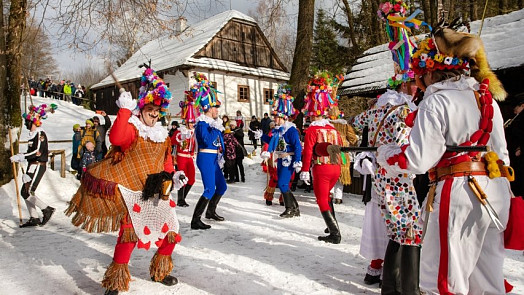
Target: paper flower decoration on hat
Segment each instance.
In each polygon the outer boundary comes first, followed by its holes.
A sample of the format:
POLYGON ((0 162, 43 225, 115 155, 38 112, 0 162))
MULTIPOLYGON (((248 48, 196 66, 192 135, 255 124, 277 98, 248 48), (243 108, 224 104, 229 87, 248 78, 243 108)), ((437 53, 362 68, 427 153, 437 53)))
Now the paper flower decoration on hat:
POLYGON ((141 80, 141 85, 137 104, 140 110, 147 104, 153 104, 161 107, 159 115, 160 117, 165 116, 168 109, 171 98, 171 93, 167 87, 165 83, 157 74, 153 69, 147 68, 143 73, 141 80))
POLYGON ((430 37, 420 42, 419 46, 414 52, 412 56, 412 67, 414 72, 418 75, 437 70, 450 70, 454 69, 465 70, 469 69, 469 59, 456 56, 451 56, 439 51, 435 45, 434 40, 430 37))
POLYGON ((305 99, 305 103, 302 112, 307 116, 321 116, 326 115, 329 108, 337 105, 338 99, 336 95, 339 83, 343 81, 344 76, 340 74, 333 77, 326 71, 322 71, 317 73, 309 82, 305 99))
POLYGON ((200 115, 199 111, 195 108, 195 102, 191 91, 185 91, 185 100, 181 102, 180 103, 179 105, 182 109, 180 115, 182 119, 186 122, 192 123, 196 122, 196 118, 200 115))
POLYGON ((274 99, 270 101, 272 112, 271 112, 273 116, 277 116, 285 118, 294 117, 298 112, 293 105, 294 98, 291 94, 291 86, 287 84, 280 84, 276 94, 274 95, 274 99))
POLYGON ((28 109, 30 111, 27 113, 22 114, 22 116, 25 120, 30 121, 38 127, 42 125, 41 119, 42 120, 47 119, 47 114, 50 113, 54 113, 54 111, 58 108, 57 105, 53 104, 48 105, 46 104, 42 104, 36 107, 34 105, 30 105, 28 109))
POLYGON ((203 111, 207 111, 210 107, 219 107, 221 104, 217 97, 217 91, 204 74, 194 72, 193 76, 197 82, 192 86, 190 90, 195 100, 195 106, 199 106, 203 111))

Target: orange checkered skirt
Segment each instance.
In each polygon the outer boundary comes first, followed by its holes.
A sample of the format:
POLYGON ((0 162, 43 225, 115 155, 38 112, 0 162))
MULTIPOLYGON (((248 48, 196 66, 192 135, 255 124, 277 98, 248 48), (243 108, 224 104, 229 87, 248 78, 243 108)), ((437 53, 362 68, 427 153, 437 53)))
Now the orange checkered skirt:
POLYGON ((143 191, 148 174, 158 173, 164 170, 165 158, 171 155, 171 145, 168 137, 163 143, 158 143, 147 140, 137 135, 137 141, 119 157, 114 157, 115 153, 109 153, 105 159, 90 166, 83 176, 80 187, 71 200, 65 212, 67 216, 73 215, 72 224, 89 232, 109 232, 119 230, 121 222, 128 214, 126 206, 118 187, 119 184, 134 191, 143 191))

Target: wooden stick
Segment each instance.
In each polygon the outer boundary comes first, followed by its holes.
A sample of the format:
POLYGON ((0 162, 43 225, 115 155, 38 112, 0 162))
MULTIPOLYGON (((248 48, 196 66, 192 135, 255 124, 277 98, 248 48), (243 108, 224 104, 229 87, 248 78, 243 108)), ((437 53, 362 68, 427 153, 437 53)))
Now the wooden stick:
MULTIPOLYGON (((19 216, 19 221, 20 221, 19 225, 22 225, 22 215, 21 208, 20 193, 17 175, 18 173, 15 162, 12 162, 12 164, 14 175, 15 185, 17 197, 17 201, 19 216)), ((11 156, 14 156, 14 144, 12 139, 11 130, 11 129, 8 130, 9 134, 10 147, 11 151, 11 156)))

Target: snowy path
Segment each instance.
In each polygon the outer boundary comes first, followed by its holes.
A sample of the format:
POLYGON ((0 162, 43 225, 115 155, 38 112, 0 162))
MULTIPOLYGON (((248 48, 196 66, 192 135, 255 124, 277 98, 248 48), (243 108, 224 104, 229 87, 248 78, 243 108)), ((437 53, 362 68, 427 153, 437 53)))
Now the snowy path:
MULTIPOLYGON (((345 195, 343 204, 335 205, 342 234, 342 243, 338 245, 328 244, 318 241, 317 236, 322 235, 325 226, 312 194, 304 194, 301 189, 296 192, 301 211, 301 218, 281 219, 278 215, 284 210, 280 205, 266 206, 262 197, 266 179, 258 163, 260 158, 245 159, 247 182, 230 185, 218 208, 218 213, 227 219, 223 222, 210 222, 212 229, 204 231, 193 231, 188 228, 195 204, 203 190, 199 175, 188 197, 189 208, 177 208, 183 239, 176 247, 173 255, 175 266, 173 273, 181 282, 173 287, 167 287, 149 280, 149 262, 155 250, 135 249, 130 261, 130 270, 132 277, 129 294, 377 294, 381 293, 377 285, 370 287, 362 282, 368 262, 358 254, 364 207, 359 196, 345 195)), ((18 229, 18 212, 13 181, 0 188, 0 275, 1 282, 0 294, 102 294, 104 290, 100 285, 105 269, 111 261, 117 233, 103 234, 89 234, 72 226, 70 220, 62 213, 79 184, 69 172, 64 180, 57 171, 48 170, 37 191, 37 195, 58 210, 45 227, 18 229)), ((61 103, 57 112, 44 122, 44 128, 48 131, 50 139, 63 139, 72 137, 71 125, 94 114, 78 107, 72 112, 67 111, 67 104, 61 103)), ((509 281, 515 285, 514 294, 524 294, 524 257, 521 252, 509 251, 505 263, 505 274, 509 281)), ((29 217, 22 200, 22 210, 24 221, 29 217)))

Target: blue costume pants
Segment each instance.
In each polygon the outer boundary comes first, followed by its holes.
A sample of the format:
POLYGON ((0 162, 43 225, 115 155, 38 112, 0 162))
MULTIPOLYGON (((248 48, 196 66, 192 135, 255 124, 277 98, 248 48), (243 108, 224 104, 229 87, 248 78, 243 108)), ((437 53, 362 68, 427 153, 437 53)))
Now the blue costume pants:
POLYGON ((219 166, 218 161, 218 155, 213 153, 207 153, 199 152, 196 160, 197 166, 200 171, 203 183, 204 189, 203 195, 205 198, 210 200, 215 194, 215 193, 222 196, 225 192, 227 188, 226 182, 223 174, 219 166))
POLYGON ((292 166, 292 164, 285 168, 282 164, 282 160, 278 158, 277 165, 277 170, 278 180, 277 185, 281 192, 281 193, 285 193, 289 191, 290 189, 289 185, 294 169, 292 166))

